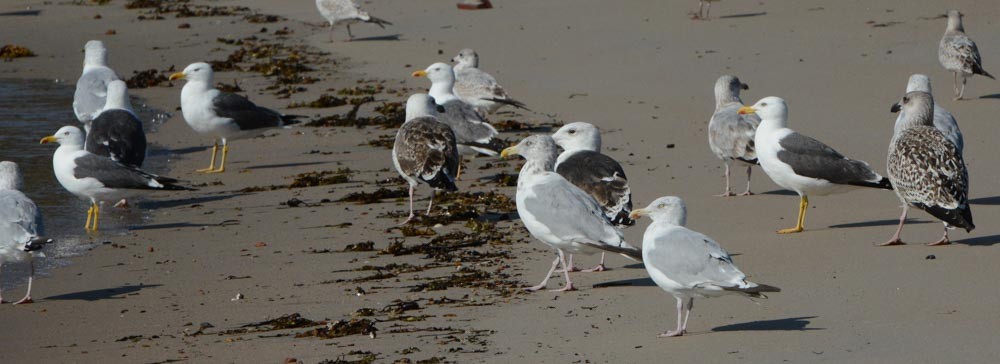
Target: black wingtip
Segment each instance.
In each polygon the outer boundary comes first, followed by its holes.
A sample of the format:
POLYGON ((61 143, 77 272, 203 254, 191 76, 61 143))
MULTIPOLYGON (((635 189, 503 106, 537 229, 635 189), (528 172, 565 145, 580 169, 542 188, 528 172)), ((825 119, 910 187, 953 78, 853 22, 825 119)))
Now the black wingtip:
POLYGON ((930 214, 951 226, 962 228, 969 232, 975 229, 972 217, 971 208, 967 205, 962 206, 954 209, 948 209, 937 206, 928 206, 920 204, 915 206, 926 211, 930 214))
POLYGON ((736 159, 741 161, 747 163, 755 165, 759 165, 759 161, 758 158, 749 159, 741 157, 737 157, 736 159))
POLYGON ((489 98, 483 98, 486 100, 498 103, 512 106, 523 109, 528 111, 532 111, 531 109, 527 108, 525 104, 519 101, 511 99, 489 98))
POLYGON ((762 298, 766 299, 768 297, 763 293, 776 292, 781 292, 780 288, 774 286, 763 284, 757 284, 756 286, 747 288, 733 287, 724 287, 723 289, 726 291, 737 292, 742 293, 754 298, 762 298))
POLYGON ((877 188, 882 189, 893 190, 892 185, 888 178, 884 177, 877 182, 860 181, 856 182, 849 182, 848 184, 861 187, 877 188))
POLYGON ((379 26, 380 28, 385 29, 385 25, 392 25, 394 24, 390 22, 383 19, 378 18, 374 17, 370 17, 369 23, 373 23, 379 26))
POLYGON ((307 116, 299 115, 281 115, 282 122, 283 126, 286 126, 298 124, 302 122, 303 121, 298 119, 302 118, 307 118, 307 116))
POLYGON ((636 224, 636 221, 630 218, 629 217, 629 211, 621 211, 612 221, 613 225, 626 226, 632 226, 636 224))

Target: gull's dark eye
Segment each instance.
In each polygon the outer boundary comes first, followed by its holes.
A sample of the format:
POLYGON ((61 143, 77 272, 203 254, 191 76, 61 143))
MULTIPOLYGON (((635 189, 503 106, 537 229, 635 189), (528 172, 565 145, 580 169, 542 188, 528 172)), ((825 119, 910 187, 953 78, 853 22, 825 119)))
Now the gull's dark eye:
POLYGON ((526 146, 530 146, 534 143, 532 142, 528 141, 530 142, 526 142, 525 144, 526 146))
POLYGON ((660 204, 656 207, 661 209, 666 207, 666 205, 661 203, 662 204, 660 204))
POLYGON ((903 103, 907 103, 909 102, 909 98, 908 97, 904 97, 903 99, 903 103))
POLYGON ((576 132, 576 130, 572 129, 571 129, 567 132, 570 134, 575 134, 576 132))
POLYGON ((760 107, 761 106, 762 107, 766 107, 767 105, 767 103, 761 103, 760 107))

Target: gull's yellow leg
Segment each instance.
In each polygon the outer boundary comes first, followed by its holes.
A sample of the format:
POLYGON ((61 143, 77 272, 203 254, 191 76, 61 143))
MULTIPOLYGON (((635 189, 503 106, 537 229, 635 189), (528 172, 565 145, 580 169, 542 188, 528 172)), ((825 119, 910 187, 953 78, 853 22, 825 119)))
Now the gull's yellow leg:
POLYGON ((91 230, 95 232, 98 231, 98 225, 100 210, 100 205, 95 203, 94 208, 94 213, 93 226, 91 230))
POLYGON ((94 207, 93 202, 91 206, 88 210, 88 214, 87 219, 85 225, 85 230, 88 231, 90 230, 91 223, 94 211, 94 207))
POLYGON ((213 142, 212 154, 209 168, 195 170, 197 171, 195 172, 200 172, 209 173, 215 170, 214 169, 214 168, 216 156, 218 148, 218 144, 216 140, 215 142, 213 142))
POLYGON ((804 222, 806 210, 808 206, 808 200, 807 196, 803 195, 800 198, 800 202, 799 213, 796 227, 792 228, 784 229, 777 231, 777 233, 781 234, 796 233, 804 231, 804 222))
POLYGON ((218 169, 207 172, 208 173, 222 173, 225 171, 225 167, 228 151, 228 145, 224 143, 222 149, 222 156, 220 165, 218 169))

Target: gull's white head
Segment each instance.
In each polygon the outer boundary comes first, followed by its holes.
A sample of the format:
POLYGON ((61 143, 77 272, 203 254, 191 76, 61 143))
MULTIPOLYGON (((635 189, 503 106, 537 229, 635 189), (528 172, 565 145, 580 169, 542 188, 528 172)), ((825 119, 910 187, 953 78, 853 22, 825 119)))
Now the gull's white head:
POLYGON ((124 81, 116 80, 109 83, 107 87, 107 97, 105 106, 103 110, 119 109, 132 111, 126 84, 124 81))
POLYGON ((906 91, 907 93, 915 91, 920 91, 924 92, 931 93, 931 86, 930 81, 928 76, 921 74, 914 74, 910 76, 907 84, 906 91))
POLYGON ((410 96, 406 102, 405 111, 405 120, 408 121, 420 117, 436 117, 437 113, 444 111, 443 107, 437 105, 433 97, 423 93, 418 93, 410 96))
POLYGON ((202 62, 197 62, 189 65, 181 72, 170 75, 169 80, 185 79, 191 82, 202 82, 212 86, 213 78, 213 72, 210 64, 202 62))
POLYGON ((107 66, 107 50, 102 41, 96 40, 90 40, 85 44, 84 51, 85 52, 84 67, 88 67, 107 66))
POLYGON ((901 113, 897 119, 895 129, 898 132, 909 127, 921 125, 928 126, 933 126, 933 110, 934 102, 931 94, 921 91, 908 92, 898 103, 895 103, 889 111, 901 113))
POLYGON ((513 155, 521 155, 529 162, 540 162, 548 168, 541 168, 546 171, 551 171, 553 165, 557 155, 557 147, 555 141, 548 135, 537 134, 527 137, 514 146, 504 149, 501 153, 501 158, 507 158, 513 155))
POLYGON ((2 161, 0 164, 0 190, 20 190, 23 183, 23 179, 21 173, 17 164, 9 161, 2 161))
POLYGON ((601 146, 601 141, 600 130, 594 125, 584 122, 574 122, 563 126, 552 135, 552 138, 558 146, 567 152, 582 150, 600 152, 601 146))
POLYGON ((82 147, 84 143, 84 133, 78 128, 74 126, 64 126, 57 131, 54 135, 46 136, 40 140, 40 144, 52 143, 54 142, 64 146, 73 146, 82 147))
POLYGON ((465 67, 478 68, 478 54, 474 50, 469 48, 465 48, 460 51, 452 60, 452 62, 456 63, 456 68, 461 67, 465 67))
POLYGON ((742 90, 748 90, 749 86, 746 84, 741 82, 740 79, 732 75, 722 75, 717 81, 714 88, 715 97, 718 105, 730 102, 741 102, 740 95, 742 90))
POLYGON ((787 123, 787 107, 784 99, 778 97, 772 96, 761 99, 752 106, 747 106, 741 107, 738 111, 739 114, 756 114, 762 119, 761 123, 769 122, 774 123, 780 127, 785 127, 787 123))
POLYGON ((964 28, 962 22, 963 14, 957 10, 949 10, 947 13, 948 23, 947 30, 951 30, 964 31, 964 28))
POLYGON ((634 210, 630 214, 630 218, 637 219, 642 216, 649 216, 655 222, 665 222, 673 225, 684 226, 686 223, 686 206, 684 202, 681 198, 674 196, 665 196, 655 200, 646 207, 634 210))
POLYGON ((452 91, 455 80, 455 76, 452 67, 447 64, 438 62, 429 66, 424 70, 416 71, 412 73, 412 77, 427 77, 432 83, 429 93, 440 104, 456 99, 452 91))

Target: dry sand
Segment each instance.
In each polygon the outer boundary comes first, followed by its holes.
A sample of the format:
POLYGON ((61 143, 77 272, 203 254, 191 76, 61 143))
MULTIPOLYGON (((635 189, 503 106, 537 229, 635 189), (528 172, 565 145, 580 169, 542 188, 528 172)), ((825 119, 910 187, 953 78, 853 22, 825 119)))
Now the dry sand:
MULTIPOLYGON (((951 76, 936 63, 936 48, 945 24, 941 1, 725 1, 713 6, 711 21, 689 21, 695 1, 496 1, 494 10, 459 12, 452 1, 380 1, 365 5, 371 13, 397 24, 384 30, 363 24, 352 27, 358 38, 384 37, 346 44, 342 28, 333 43, 311 1, 192 1, 213 6, 243 5, 288 19, 264 25, 226 16, 141 21, 118 0, 104 6, 14 1, 0 5, 0 12, 34 8, 40 16, 0 17, 3 42, 28 46, 40 56, 0 63, 0 76, 76 80, 85 40, 102 38, 110 49, 111 66, 127 78, 135 70, 179 68, 198 60, 221 60, 238 47, 216 41, 257 35, 270 42, 283 26, 293 31, 280 42, 329 52, 309 75, 322 80, 285 100, 264 89, 274 80, 255 73, 223 72, 216 81, 239 84, 258 104, 279 108, 359 84, 357 80, 384 80, 378 100, 401 102, 406 93, 428 87, 426 79, 407 79, 411 71, 450 58, 461 48, 472 47, 512 96, 537 112, 493 117, 539 123, 585 120, 604 128, 606 152, 625 162, 638 206, 664 194, 687 199, 690 226, 719 240, 753 280, 783 287, 783 291, 757 303, 734 297, 696 302, 687 337, 659 340, 655 334, 674 326, 673 299, 652 284, 640 266, 612 256, 609 272, 575 276, 582 289, 572 293, 511 294, 513 284, 535 284, 552 256, 515 221, 497 221, 490 244, 448 251, 458 255, 443 263, 421 254, 380 255, 375 252, 311 253, 370 240, 379 251, 398 240, 415 247, 433 237, 405 237, 394 227, 405 205, 401 199, 366 205, 332 202, 352 192, 376 190, 375 180, 399 190, 387 149, 364 143, 395 130, 341 127, 299 127, 232 144, 230 170, 221 176, 192 173, 207 162, 206 139, 194 136, 177 111, 181 83, 131 91, 149 104, 175 114, 149 139, 172 152, 169 174, 199 186, 198 192, 150 195, 140 206, 151 218, 144 226, 122 226, 110 212, 104 216, 105 235, 93 237, 94 249, 36 282, 35 305, 0 307, 0 362, 280 362, 290 357, 312 364, 327 359, 392 361, 437 359, 452 362, 721 362, 725 361, 984 362, 997 358, 1000 298, 994 280, 1000 273, 997 229, 1000 168, 993 162, 1000 83, 979 77, 970 80, 966 101, 950 101, 951 76), (871 246, 890 237, 900 210, 892 192, 866 191, 812 199, 804 233, 780 237, 773 231, 793 224, 797 198, 779 190, 757 169, 753 179, 756 197, 712 198, 722 188, 721 165, 708 150, 704 129, 713 110, 712 86, 718 75, 732 72, 751 85, 744 102, 775 94, 789 101, 790 125, 882 170, 895 116, 887 108, 901 96, 909 73, 930 75, 940 102, 955 114, 964 132, 977 231, 953 233, 956 245, 931 248, 916 243, 936 240, 941 227, 923 212, 914 212, 902 237, 912 245, 889 248, 871 246), (312 320, 377 319, 378 337, 293 338, 316 327, 260 332, 223 332, 293 312, 312 320), (247 187, 289 184, 297 173, 351 168, 348 184, 240 193, 247 187), (439 267, 374 281, 344 281, 377 273, 356 268, 404 263, 439 267), (433 277, 468 276, 486 273, 476 287, 410 291, 433 277), (420 309, 390 312, 394 300, 415 301, 420 309), (281 205, 294 197, 310 206, 281 205), (357 315, 360 308, 374 308, 374 316, 357 315)), ((988 1, 952 1, 966 16, 967 33, 979 43, 987 71, 1000 71, 1000 9, 988 1)), ((515 189, 477 180, 518 166, 479 157, 459 185, 464 191, 495 191, 512 197, 515 189)), ((286 111, 313 117, 346 114, 351 106, 286 111)), ((647 220, 625 231, 628 239, 638 246, 647 220)), ((458 221, 438 229, 438 234, 472 230, 458 221)), ((372 116, 375 102, 362 106, 359 116, 372 116)), ((421 206, 429 191, 420 189, 421 206)), ((587 266, 597 258, 578 259, 587 266)))

